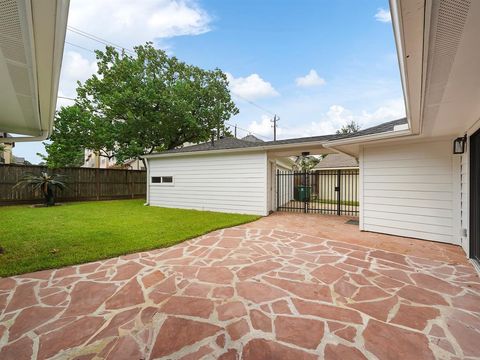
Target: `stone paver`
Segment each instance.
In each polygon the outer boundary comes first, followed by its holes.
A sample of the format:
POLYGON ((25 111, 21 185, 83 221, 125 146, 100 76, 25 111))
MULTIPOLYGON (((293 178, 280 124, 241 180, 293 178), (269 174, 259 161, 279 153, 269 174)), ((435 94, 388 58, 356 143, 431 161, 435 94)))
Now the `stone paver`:
POLYGON ((346 218, 339 217, 289 214, 275 214, 250 224, 214 232, 171 247, 82 265, 0 279, 0 359, 283 359, 479 359, 480 354, 480 279, 459 247, 425 241, 361 232, 354 226, 345 224, 346 218))

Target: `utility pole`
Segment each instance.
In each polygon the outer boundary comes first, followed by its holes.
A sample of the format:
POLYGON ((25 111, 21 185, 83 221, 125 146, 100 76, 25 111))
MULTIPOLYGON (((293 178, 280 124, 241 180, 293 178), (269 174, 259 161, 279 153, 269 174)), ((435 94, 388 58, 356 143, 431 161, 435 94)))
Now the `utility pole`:
POLYGON ((274 141, 276 141, 276 137, 277 123, 280 119, 280 118, 276 116, 278 115, 274 115, 274 116, 273 120, 269 120, 274 124, 272 125, 274 132, 274 141))
POLYGON ((234 129, 234 135, 236 139, 237 137, 237 124, 235 124, 234 129))

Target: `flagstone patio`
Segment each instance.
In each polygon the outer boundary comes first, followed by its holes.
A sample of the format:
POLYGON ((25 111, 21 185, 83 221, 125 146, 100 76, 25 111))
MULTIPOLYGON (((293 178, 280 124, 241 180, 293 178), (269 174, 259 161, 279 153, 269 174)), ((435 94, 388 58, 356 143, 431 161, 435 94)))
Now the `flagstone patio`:
POLYGON ((345 224, 344 217, 293 214, 275 214, 249 224, 214 232, 169 248, 140 253, 88 264, 0 279, 0 359, 189 359, 421 359, 479 359, 480 353, 480 279, 460 248, 455 246, 384 235, 358 232, 358 226, 345 224))

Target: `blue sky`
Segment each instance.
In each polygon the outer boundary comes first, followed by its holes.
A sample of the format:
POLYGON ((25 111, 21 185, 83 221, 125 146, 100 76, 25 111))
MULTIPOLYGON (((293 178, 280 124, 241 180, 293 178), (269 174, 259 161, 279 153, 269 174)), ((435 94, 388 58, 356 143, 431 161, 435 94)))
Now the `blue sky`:
MULTIPOLYGON (((71 0, 69 25, 126 47, 153 40, 157 46, 185 61, 206 68, 218 67, 227 72, 231 85, 231 90, 241 113, 229 122, 267 139, 274 135, 269 122, 275 112, 280 118, 278 134, 280 138, 317 135, 331 133, 350 120, 356 120, 363 128, 404 116, 403 100, 392 28, 389 17, 387 0, 260 0, 146 0, 133 2, 129 0, 71 0), (249 103, 245 99, 255 103, 268 112, 249 103)), ((95 69, 94 54, 77 46, 89 49, 102 48, 102 44, 68 30, 60 87, 61 96, 75 97, 75 82, 86 80, 95 69)), ((44 152, 41 143, 18 144, 15 149, 16 156, 25 156, 29 161, 38 162, 37 152, 44 152)), ((61 99, 59 105, 67 105, 70 101, 61 99)), ((240 136, 247 135, 247 131, 238 130, 240 136)))

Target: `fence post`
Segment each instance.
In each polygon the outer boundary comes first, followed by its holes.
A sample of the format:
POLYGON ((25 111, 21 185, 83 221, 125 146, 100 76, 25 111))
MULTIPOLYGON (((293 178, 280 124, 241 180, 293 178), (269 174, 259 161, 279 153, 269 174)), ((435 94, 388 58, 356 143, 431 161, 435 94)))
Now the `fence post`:
POLYGON ((126 174, 127 188, 130 193, 132 199, 134 198, 133 187, 133 178, 129 172, 131 170, 126 169, 126 174))
POLYGON ((279 190, 280 189, 279 182, 279 177, 280 171, 278 168, 276 171, 276 205, 276 209, 275 209, 277 212, 280 205, 279 190))
POLYGON ((341 215, 341 170, 337 170, 337 186, 335 190, 337 191, 337 215, 341 215))
POLYGON ((99 200, 100 200, 100 172, 99 168, 96 168, 95 176, 96 180, 96 199, 99 200))
POLYGON ((309 199, 307 197, 307 193, 308 193, 307 189, 308 189, 307 177, 307 173, 304 169, 303 176, 304 194, 304 213, 308 213, 308 203, 309 199))

